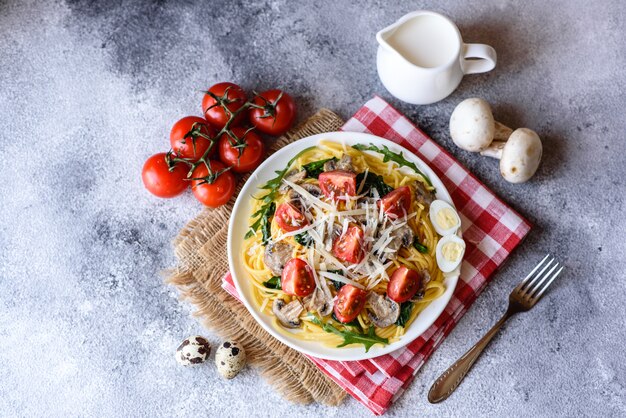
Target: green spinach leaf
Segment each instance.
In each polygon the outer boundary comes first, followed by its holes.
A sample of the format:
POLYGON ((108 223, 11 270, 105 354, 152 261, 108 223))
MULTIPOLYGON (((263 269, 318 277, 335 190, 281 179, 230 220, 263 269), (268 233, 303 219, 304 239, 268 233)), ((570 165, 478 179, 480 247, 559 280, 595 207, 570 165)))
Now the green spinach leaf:
POLYGON ((281 277, 279 276, 273 276, 267 281, 263 282, 263 284, 266 288, 273 289, 282 289, 281 284, 281 277))
POLYGON ((428 248, 419 242, 419 238, 415 237, 413 242, 413 246, 421 253, 428 253, 428 248))
POLYGON ((410 301, 409 301, 401 303, 400 312, 400 314, 398 319, 395 323, 395 325, 403 327, 405 326, 409 319, 413 308, 414 303, 410 301))
POLYGON ((294 236, 294 240, 299 244, 305 247, 309 247, 313 242, 313 240, 308 231, 306 231, 301 233, 294 236))
POLYGON ((381 198, 395 189, 385 183, 383 177, 369 171, 365 177, 365 172, 358 174, 356 178, 357 190, 361 189, 361 193, 367 193, 371 197, 376 197, 372 190, 376 190, 378 193, 378 197, 381 198), (361 183, 363 185, 361 188, 361 183))

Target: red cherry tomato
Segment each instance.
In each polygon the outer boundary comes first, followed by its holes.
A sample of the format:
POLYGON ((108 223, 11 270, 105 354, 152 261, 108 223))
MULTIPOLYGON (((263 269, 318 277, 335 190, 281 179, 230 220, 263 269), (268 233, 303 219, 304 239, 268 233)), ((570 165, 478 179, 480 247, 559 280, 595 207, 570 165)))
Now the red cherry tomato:
POLYGON ((319 183, 323 193, 327 197, 332 197, 336 200, 341 199, 341 196, 347 195, 352 196, 356 196, 356 175, 355 173, 343 170, 335 170, 321 173, 319 176, 319 183))
POLYGON ((293 258, 286 263, 281 276, 281 285, 282 289, 286 294, 303 297, 311 294, 314 290, 316 286, 311 268, 304 260, 297 258, 293 258))
POLYGON ((403 266, 402 266, 395 270, 390 279, 387 288, 387 293, 388 297, 398 303, 402 303, 411 299, 417 292, 421 286, 421 277, 416 271, 403 266))
POLYGON ((270 135, 279 136, 285 133, 292 125, 296 116, 296 107, 293 98, 288 94, 280 90, 275 89, 263 92, 253 98, 253 104, 264 108, 252 108, 250 111, 250 123, 262 132, 270 135))
POLYGON ((142 170, 142 178, 145 188, 154 195, 163 198, 171 198, 181 194, 189 185, 189 181, 185 180, 187 175, 188 169, 184 163, 177 163, 171 171, 166 159, 166 153, 158 153, 148 158, 145 163, 142 170))
POLYGON ((246 129, 239 127, 236 127, 232 129, 233 134, 247 145, 242 148, 237 148, 232 144, 236 144, 236 140, 232 138, 226 133, 222 134, 219 140, 219 150, 220 160, 226 164, 233 167, 232 170, 238 173, 243 173, 251 171, 260 165, 265 155, 265 147, 261 137, 252 131, 246 133, 246 129))
POLYGON ((410 210, 412 201, 411 190, 408 186, 402 186, 385 195, 380 202, 383 211, 392 219, 397 219, 408 215, 410 210))
MULTIPOLYGON (((208 123, 205 119, 193 116, 187 116, 177 121, 173 126, 170 133, 170 141, 172 149, 178 156, 196 161, 201 158, 209 147, 212 142, 204 136, 212 138, 215 136, 215 131, 208 123)), ((214 155, 217 147, 214 146, 209 155, 210 156, 214 155)))
MULTIPOLYGON (((224 171, 211 183, 203 183, 202 180, 192 180, 192 190, 197 200, 207 206, 215 208, 228 202, 234 193, 236 186, 236 181, 234 175, 229 171, 224 171)), ((206 177, 209 173, 205 164, 201 163, 193 172, 192 177, 197 178, 206 177)), ((211 160, 209 163, 211 170, 215 173, 225 168, 224 164, 218 161, 211 160)))
MULTIPOLYGON (((222 82, 212 86, 207 90, 218 98, 223 104, 218 103, 213 96, 207 93, 203 96, 202 107, 206 120, 210 122, 215 128, 222 129, 229 120, 229 116, 221 104, 227 107, 232 114, 242 107, 245 103, 247 99, 246 95, 242 88, 235 84, 227 82, 222 82)), ((245 117, 245 112, 241 112, 231 124, 231 127, 241 124, 245 117)))
POLYGON ((351 285, 344 285, 337 294, 337 299, 334 306, 334 314, 339 321, 343 323, 348 323, 354 320, 359 314, 365 306, 367 296, 367 292, 351 285))
POLYGON ((363 250, 363 243, 364 233, 362 228, 356 224, 350 224, 344 234, 335 239, 332 248, 333 255, 338 259, 344 262, 355 264, 357 264, 362 261, 365 254, 363 250))
POLYGON ((308 224, 308 220, 306 218, 293 204, 289 203, 284 203, 279 205, 276 211, 275 216, 279 227, 285 232, 290 232, 295 231, 303 227, 308 224))

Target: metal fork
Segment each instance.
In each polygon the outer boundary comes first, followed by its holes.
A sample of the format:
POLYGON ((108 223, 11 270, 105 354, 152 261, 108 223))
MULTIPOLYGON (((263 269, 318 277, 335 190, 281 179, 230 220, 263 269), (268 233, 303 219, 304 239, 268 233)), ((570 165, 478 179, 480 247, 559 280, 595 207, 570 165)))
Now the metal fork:
POLYGON ((509 304, 505 314, 478 342, 436 380, 429 391, 428 400, 432 403, 438 403, 449 397, 460 384, 483 351, 505 322, 516 313, 529 311, 540 299, 546 290, 563 269, 559 264, 549 253, 523 280, 511 293, 509 297, 509 304))

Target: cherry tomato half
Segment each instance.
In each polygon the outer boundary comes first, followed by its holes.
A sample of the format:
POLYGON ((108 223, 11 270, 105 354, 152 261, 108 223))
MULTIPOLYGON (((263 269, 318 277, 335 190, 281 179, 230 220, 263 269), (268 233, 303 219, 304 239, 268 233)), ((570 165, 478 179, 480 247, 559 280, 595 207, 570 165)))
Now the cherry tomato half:
POLYGON ((285 264, 281 277, 281 283, 282 289, 286 294, 303 297, 311 294, 314 290, 316 286, 311 267, 304 260, 297 258, 293 258, 285 264))
MULTIPOLYGON (((197 200, 207 206, 215 208, 227 203, 235 192, 236 182, 234 175, 229 171, 224 171, 211 183, 202 183, 202 180, 192 180, 192 190, 197 200)), ((209 172, 205 164, 201 163, 193 172, 192 177, 197 178, 208 176, 209 172)), ((215 173, 225 168, 224 164, 218 161, 211 160, 209 163, 211 170, 215 173)))
POLYGON ((251 108, 249 115, 250 123, 262 132, 270 135, 279 136, 285 133, 292 125, 296 116, 296 107, 293 98, 288 94, 280 90, 275 89, 263 92, 253 98, 253 104, 264 108, 251 108))
POLYGON ((355 173, 343 170, 335 170, 321 173, 319 176, 319 183, 324 195, 329 198, 332 196, 335 200, 341 199, 341 196, 347 195, 352 196, 356 196, 356 175, 355 173))
POLYGON ((145 188, 154 195, 163 198, 171 198, 181 194, 189 186, 189 182, 185 180, 187 175, 188 169, 184 163, 177 163, 171 171, 166 159, 166 153, 158 153, 148 158, 145 163, 142 170, 142 178, 145 188))
POLYGON ((308 220, 306 218, 293 204, 289 203, 281 203, 276 210, 275 216, 278 226, 285 232, 290 232, 295 231, 303 227, 308 224, 308 220))
POLYGON ((417 271, 402 266, 395 270, 390 279, 387 288, 387 293, 388 297, 398 303, 402 303, 411 299, 417 292, 421 286, 421 278, 417 271))
POLYGON ((363 250, 363 245, 364 233, 362 228, 357 224, 350 223, 345 233, 334 240, 332 248, 333 255, 338 259, 344 262, 355 264, 357 264, 362 261, 365 254, 363 250))
MULTIPOLYGON (((202 157, 211 144, 210 140, 204 137, 205 136, 212 138, 216 135, 215 131, 204 118, 192 116, 187 116, 177 121, 173 126, 170 133, 170 141, 172 149, 178 156, 196 161, 202 157)), ((209 155, 210 156, 214 155, 217 147, 214 146, 209 155)))
POLYGON ((229 166, 233 166, 232 170, 238 173, 243 173, 251 171, 258 167, 263 160, 265 153, 265 147, 261 137, 253 131, 246 132, 246 128, 236 127, 231 129, 235 136, 245 143, 245 147, 241 148, 236 148, 234 144, 237 142, 226 133, 222 134, 219 140, 219 150, 220 160, 229 166))
MULTIPOLYGON (((242 107, 245 103, 247 99, 246 95, 242 88, 235 84, 227 82, 222 82, 212 86, 207 90, 218 98, 223 98, 228 103, 223 103, 230 112, 233 113, 242 107)), ((202 107, 206 120, 210 122, 215 128, 222 129, 229 120, 229 116, 222 106, 209 94, 205 94, 202 101, 202 107)), ((245 117, 245 112, 241 112, 229 126, 235 126, 241 124, 245 117)))
POLYGON ((411 190, 408 186, 402 186, 392 191, 383 197, 380 202, 383 211, 392 219, 397 219, 408 215, 410 210, 412 201, 411 190))
POLYGON ((359 314, 365 306, 367 295, 366 291, 350 285, 344 285, 337 294, 337 299, 334 306, 334 312, 337 319, 343 323, 348 323, 354 320, 359 314))

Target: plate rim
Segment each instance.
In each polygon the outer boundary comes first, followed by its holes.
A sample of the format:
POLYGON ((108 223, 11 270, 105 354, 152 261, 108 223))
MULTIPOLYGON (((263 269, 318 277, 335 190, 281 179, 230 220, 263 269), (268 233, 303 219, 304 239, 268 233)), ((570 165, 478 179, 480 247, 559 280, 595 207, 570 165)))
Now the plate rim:
MULTIPOLYGON (((429 319, 420 324, 417 320, 412 323, 404 337, 398 341, 385 346, 375 345, 368 352, 361 346, 352 346, 340 348, 330 347, 319 343, 315 346, 324 352, 304 347, 296 342, 310 343, 304 340, 290 340, 262 317, 260 312, 249 301, 236 273, 233 246, 235 242, 233 232, 237 226, 237 214, 241 211, 241 207, 251 195, 259 190, 258 186, 264 181, 259 179, 261 173, 273 173, 276 168, 272 167, 272 162, 287 154, 291 157, 303 149, 316 144, 322 139, 346 143, 346 141, 353 143, 379 142, 395 151, 402 151, 407 159, 415 163, 433 182, 437 182, 437 198, 446 201, 456 208, 446 187, 430 166, 414 153, 403 146, 385 138, 367 133, 336 131, 312 135, 299 139, 281 148, 267 158, 251 175, 242 187, 233 206, 229 220, 227 242, 227 252, 230 272, 236 289, 240 296, 240 300, 258 324, 271 335, 283 343, 297 351, 310 356, 326 360, 341 361, 354 361, 370 359, 393 352, 406 346, 419 337, 432 326, 444 311, 451 299, 459 280, 460 272, 460 267, 444 279, 447 285, 445 293, 430 304, 426 309, 430 311, 429 319), (417 323, 422 331, 416 332, 408 338, 406 336, 417 323)), ((244 224, 248 226, 249 213, 244 224)), ((462 236, 460 227, 457 235, 462 236)))

